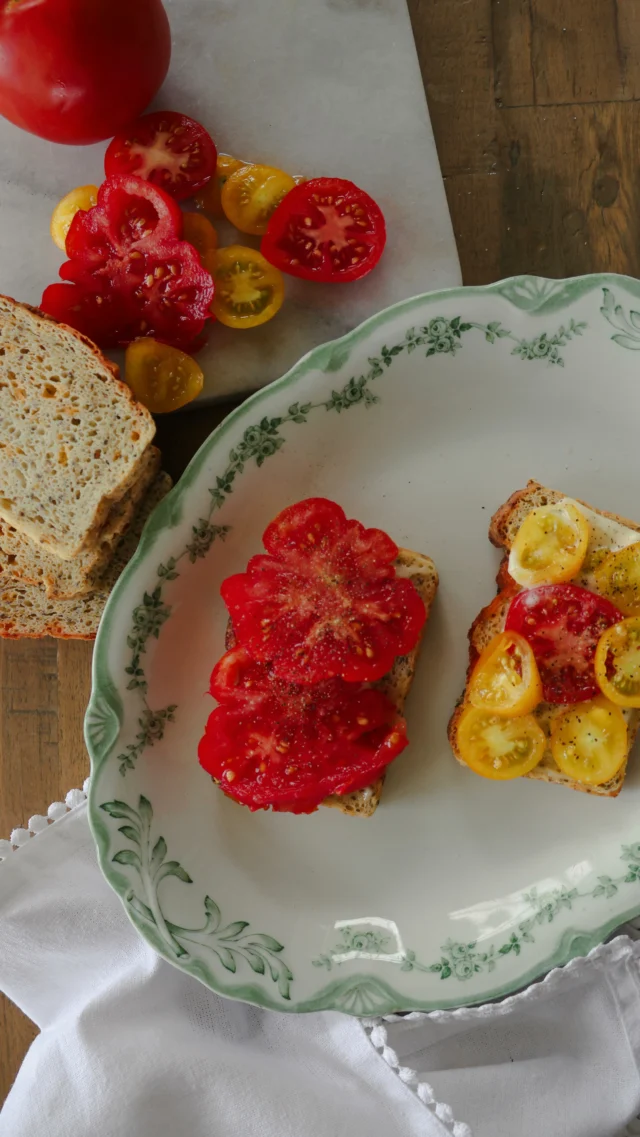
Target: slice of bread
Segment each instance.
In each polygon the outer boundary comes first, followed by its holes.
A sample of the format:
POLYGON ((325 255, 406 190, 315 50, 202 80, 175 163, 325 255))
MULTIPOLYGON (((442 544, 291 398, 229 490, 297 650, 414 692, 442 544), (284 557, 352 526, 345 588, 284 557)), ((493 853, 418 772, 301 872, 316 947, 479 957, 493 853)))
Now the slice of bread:
MULTIPOLYGON (((508 559, 510 550, 522 522, 532 509, 563 500, 568 495, 547 488, 531 480, 525 489, 517 491, 496 512, 490 521, 489 538, 495 546, 506 551, 497 574, 498 595, 479 614, 469 631, 469 662, 467 684, 479 656, 494 636, 503 631, 508 609, 512 599, 521 589, 508 572, 508 559)), ((626 763, 609 782, 599 786, 590 786, 571 778, 560 770, 547 747, 540 763, 526 777, 568 787, 581 792, 602 796, 615 797, 620 793, 626 773, 626 763)), ((562 712, 562 707, 543 703, 533 712, 545 734, 549 735, 553 717, 562 712)), ((455 756, 461 764, 465 765, 457 749, 456 740, 457 725, 465 703, 466 688, 449 723, 449 740, 455 756)), ((640 710, 624 710, 628 728, 628 754, 631 750, 640 724, 640 710)), ((598 510, 584 502, 579 502, 587 509, 640 533, 640 525, 613 514, 598 510)))
POLYGON ((170 490, 173 483, 167 474, 159 473, 142 502, 132 523, 120 542, 95 592, 75 599, 55 601, 48 599, 43 588, 15 580, 3 583, 0 578, 0 637, 13 639, 53 637, 57 638, 94 640, 103 611, 115 583, 124 568, 135 552, 144 526, 154 508, 170 490))
POLYGON ((0 519, 0 584, 9 577, 44 587, 47 597, 54 600, 70 599, 90 593, 98 587, 116 546, 134 517, 140 504, 159 472, 161 456, 157 448, 151 445, 145 452, 142 469, 136 482, 120 501, 114 505, 93 544, 85 549, 72 560, 62 560, 0 519))
POLYGON ((129 388, 118 379, 118 371, 87 338, 32 308, 0 296, 0 518, 63 559, 72 559, 104 521, 109 511, 132 484, 137 465, 156 432, 150 412, 135 401, 129 388))
MULTIPOLYGON (((428 556, 400 548, 395 564, 397 575, 410 579, 424 602, 427 616, 423 630, 423 634, 438 587, 438 574, 434 563, 428 556)), ((422 636, 410 654, 397 658, 391 671, 374 685, 384 691, 401 715, 414 678, 422 636)), ((370 817, 375 811, 380 801, 384 780, 384 773, 368 787, 343 795, 332 795, 326 798, 322 804, 327 807, 339 809, 345 813, 355 816, 370 817)), ((231 621, 228 622, 225 639, 225 647, 229 651, 237 642, 231 621)))

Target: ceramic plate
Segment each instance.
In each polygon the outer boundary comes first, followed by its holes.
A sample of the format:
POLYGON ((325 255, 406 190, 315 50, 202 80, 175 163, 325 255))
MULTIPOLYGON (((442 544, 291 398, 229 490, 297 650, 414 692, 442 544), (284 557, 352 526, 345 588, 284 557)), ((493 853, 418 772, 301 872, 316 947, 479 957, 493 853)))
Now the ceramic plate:
POLYGON ((620 798, 604 799, 529 780, 500 784, 479 779, 453 761, 445 727, 465 679, 468 626, 493 593, 498 556, 486 538, 491 512, 531 477, 602 508, 640 520, 640 282, 618 276, 594 276, 567 281, 518 278, 484 288, 455 289, 410 300, 380 314, 346 337, 306 356, 291 372, 236 410, 206 442, 176 488, 155 513, 105 612, 95 651, 93 692, 85 728, 93 768, 89 811, 103 871, 141 935, 166 959, 222 994, 283 1011, 334 1009, 359 1014, 459 1006, 502 996, 601 941, 616 925, 640 911, 640 763, 633 761, 620 798), (352 517, 387 530, 400 545, 432 555, 442 583, 427 631, 407 713, 411 745, 389 770, 380 809, 368 820, 325 809, 310 816, 252 814, 223 797, 198 765, 195 751, 213 702, 206 693, 211 667, 222 652, 226 616, 218 595, 222 579, 245 566, 269 520, 286 505, 312 494, 333 497, 352 517))

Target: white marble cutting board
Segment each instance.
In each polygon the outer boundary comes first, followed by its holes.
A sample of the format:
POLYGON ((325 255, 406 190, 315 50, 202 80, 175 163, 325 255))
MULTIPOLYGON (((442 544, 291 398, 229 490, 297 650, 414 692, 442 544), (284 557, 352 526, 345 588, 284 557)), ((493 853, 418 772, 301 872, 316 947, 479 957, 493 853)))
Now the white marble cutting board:
MULTIPOLYGON (((287 279, 287 300, 279 315, 265 327, 239 332, 217 325, 199 358, 206 374, 205 398, 216 399, 250 391, 281 375, 307 350, 348 330, 379 309, 416 293, 461 282, 458 261, 405 0, 165 0, 172 26, 173 56, 169 75, 156 104, 193 115, 209 129, 221 150, 311 176, 330 175, 350 178, 376 198, 387 218, 388 245, 379 267, 361 282, 329 286, 287 279)), ((104 146, 68 148, 44 142, 0 120, 0 292, 37 305, 45 286, 56 279, 61 255, 49 239, 49 218, 55 202, 73 186, 102 180, 104 146)))

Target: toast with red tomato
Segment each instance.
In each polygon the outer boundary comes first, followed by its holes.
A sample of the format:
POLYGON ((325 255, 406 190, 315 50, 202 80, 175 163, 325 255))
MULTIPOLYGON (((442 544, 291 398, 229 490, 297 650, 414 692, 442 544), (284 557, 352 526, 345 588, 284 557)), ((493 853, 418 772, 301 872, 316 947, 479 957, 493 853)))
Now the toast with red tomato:
POLYGON ((322 805, 369 817, 379 803, 386 767, 407 745, 406 723, 401 713, 413 679, 422 635, 437 588, 438 574, 430 557, 398 548, 386 534, 347 519, 341 507, 324 499, 310 499, 284 510, 262 535, 266 552, 250 559, 246 572, 228 578, 220 589, 230 615, 226 636, 226 653, 213 670, 210 691, 219 704, 210 716, 198 752, 201 765, 228 796, 250 808, 307 814, 322 805))
POLYGON ((498 781, 523 776, 602 796, 617 797, 624 782, 629 755, 640 723, 640 525, 531 481, 497 510, 490 523, 489 539, 505 553, 497 574, 498 595, 480 613, 469 631, 469 665, 466 688, 449 724, 449 738, 456 760, 480 774, 498 781))

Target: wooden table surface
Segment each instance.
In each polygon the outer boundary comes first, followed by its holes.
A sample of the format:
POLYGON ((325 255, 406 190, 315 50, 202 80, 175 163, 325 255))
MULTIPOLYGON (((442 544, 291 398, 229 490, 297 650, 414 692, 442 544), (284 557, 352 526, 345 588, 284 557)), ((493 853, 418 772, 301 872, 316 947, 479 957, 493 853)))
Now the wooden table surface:
MULTIPOLYGON (((465 283, 480 284, 522 272, 558 277, 600 271, 640 274, 640 215, 635 198, 640 149, 640 5, 637 0, 408 0, 465 283)), ((90 689, 91 644, 44 641, 0 642, 0 838, 84 781, 89 765, 82 738, 82 720, 90 689)), ((199 409, 159 423, 159 439, 168 472, 177 477, 195 449, 224 415, 219 409, 199 409)), ((0 995, 0 1102, 4 1099, 36 1028, 0 995)))

